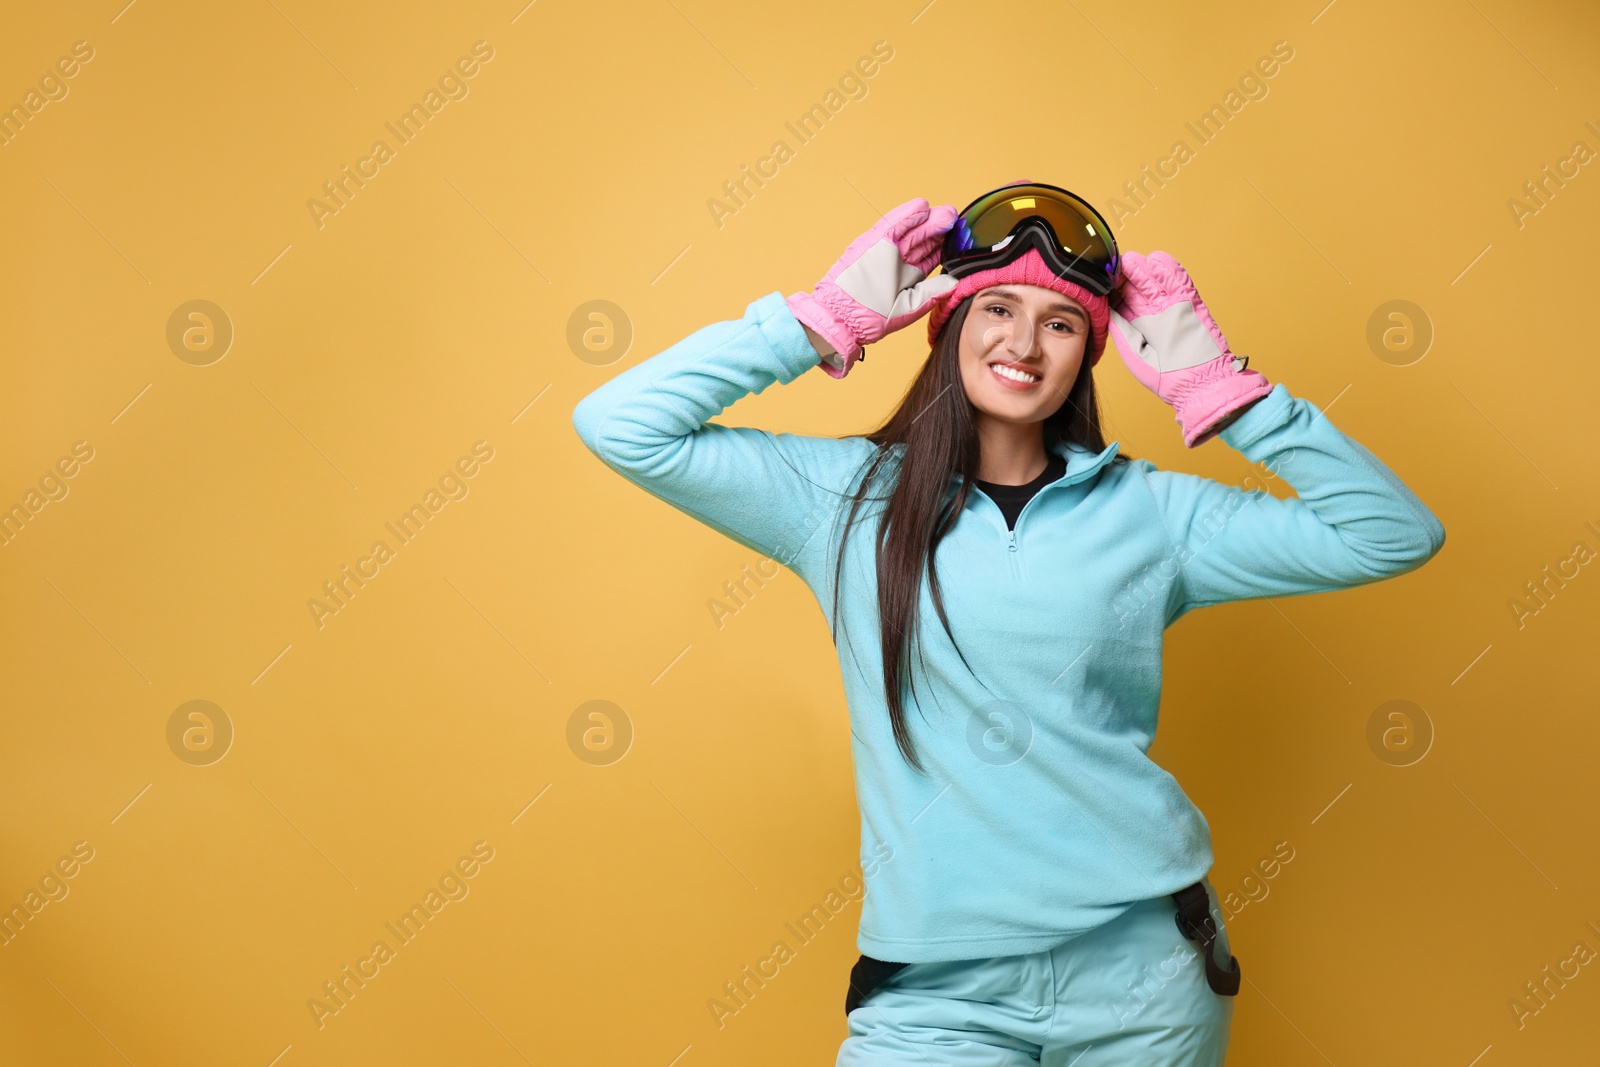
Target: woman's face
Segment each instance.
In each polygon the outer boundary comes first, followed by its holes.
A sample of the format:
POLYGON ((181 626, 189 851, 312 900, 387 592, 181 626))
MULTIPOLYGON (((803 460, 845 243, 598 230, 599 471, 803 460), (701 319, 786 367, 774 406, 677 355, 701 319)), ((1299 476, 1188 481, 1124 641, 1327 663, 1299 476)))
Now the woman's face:
POLYGON ((1037 423, 1054 414, 1065 402, 1082 364, 1090 332, 1088 313, 1076 300, 1054 290, 1028 284, 1004 283, 975 293, 959 339, 959 368, 968 398, 981 414, 1012 423, 1037 423))

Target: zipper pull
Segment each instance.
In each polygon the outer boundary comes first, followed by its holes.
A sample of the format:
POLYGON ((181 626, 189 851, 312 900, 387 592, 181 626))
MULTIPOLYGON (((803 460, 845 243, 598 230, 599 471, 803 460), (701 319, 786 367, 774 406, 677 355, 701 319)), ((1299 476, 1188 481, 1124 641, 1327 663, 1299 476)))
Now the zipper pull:
POLYGON ((1008 550, 1012 552, 1017 551, 1015 539, 1015 529, 1008 530, 1009 538, 1008 550))

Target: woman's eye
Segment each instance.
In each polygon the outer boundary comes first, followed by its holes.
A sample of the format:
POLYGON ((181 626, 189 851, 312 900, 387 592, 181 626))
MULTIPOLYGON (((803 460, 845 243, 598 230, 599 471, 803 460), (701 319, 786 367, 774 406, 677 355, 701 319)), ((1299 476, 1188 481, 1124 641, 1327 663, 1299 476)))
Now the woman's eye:
MULTIPOLYGON (((1057 321, 1047 325, 1061 328, 1055 332, 1062 332, 1066 334, 1072 334, 1078 331, 1069 323, 1057 321)), ((1010 315, 1010 310, 1003 305, 990 305, 985 308, 985 311, 991 314, 995 314, 1010 315)))

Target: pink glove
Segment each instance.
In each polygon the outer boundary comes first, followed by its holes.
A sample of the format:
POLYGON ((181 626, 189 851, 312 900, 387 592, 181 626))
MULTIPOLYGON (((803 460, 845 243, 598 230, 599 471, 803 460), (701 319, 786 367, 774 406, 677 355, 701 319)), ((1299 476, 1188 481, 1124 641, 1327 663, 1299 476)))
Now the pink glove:
POLYGON ((1183 266, 1165 252, 1155 251, 1146 256, 1124 251, 1121 261, 1122 281, 1112 301, 1111 330, 1119 354, 1135 377, 1174 409, 1187 447, 1197 447, 1221 431, 1232 415, 1271 391, 1272 385, 1260 372, 1246 370, 1248 357, 1235 357, 1183 266))
POLYGON ((918 198, 898 206, 852 243, 812 292, 796 292, 785 301, 796 319, 821 335, 836 350, 822 357, 822 368, 832 377, 843 378, 861 356, 863 348, 925 315, 937 297, 956 287, 957 280, 944 275, 929 280, 926 275, 939 263, 943 235, 953 226, 958 213, 952 205, 930 209, 927 199, 918 198))

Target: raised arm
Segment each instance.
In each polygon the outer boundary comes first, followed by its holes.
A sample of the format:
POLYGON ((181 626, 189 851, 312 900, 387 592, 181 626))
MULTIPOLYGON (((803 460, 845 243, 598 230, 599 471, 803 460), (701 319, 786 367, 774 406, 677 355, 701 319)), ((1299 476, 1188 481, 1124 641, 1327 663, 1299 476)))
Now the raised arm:
POLYGON ((1261 490, 1249 490, 1191 474, 1156 469, 1145 460, 1137 463, 1155 497, 1172 543, 1177 587, 1170 604, 1169 624, 1192 609, 1230 601, 1342 589, 1401 575, 1421 566, 1439 551, 1445 540, 1445 529, 1428 507, 1367 449, 1341 432, 1313 404, 1292 396, 1280 382, 1219 432, 1220 438, 1253 462, 1264 465, 1296 489, 1298 497, 1280 500, 1261 490))
POLYGON ((843 441, 713 424, 709 421, 743 396, 762 391, 775 382, 785 385, 819 364, 819 352, 778 291, 751 302, 742 318, 711 324, 600 386, 577 404, 571 417, 579 437, 597 457, 633 483, 741 543, 787 564, 824 520, 843 482, 841 464, 848 447, 843 441))
POLYGON ((1444 527, 1413 492, 1368 450, 1338 431, 1322 412, 1248 368, 1248 358, 1235 356, 1185 269, 1167 253, 1126 253, 1110 323, 1120 356, 1136 378, 1172 406, 1188 447, 1216 437, 1283 477, 1298 491, 1298 498, 1283 500, 1193 475, 1162 471, 1142 459, 1136 465, 1154 495, 1174 551, 1162 572, 1177 568, 1168 599, 1168 625, 1191 609, 1227 601, 1339 589, 1392 577, 1419 567, 1439 551, 1445 541, 1444 527))
POLYGON ((814 289, 785 298, 776 291, 750 304, 741 319, 710 325, 599 387, 576 406, 572 420, 581 439, 606 464, 646 490, 736 540, 790 566, 838 504, 871 447, 862 440, 808 437, 712 424, 709 420, 741 397, 796 378, 819 364, 832 378, 844 378, 865 346, 925 314, 937 295, 955 284, 952 279, 925 277, 938 260, 938 243, 955 219, 953 207, 932 208, 921 198, 900 205, 856 239, 814 289))

